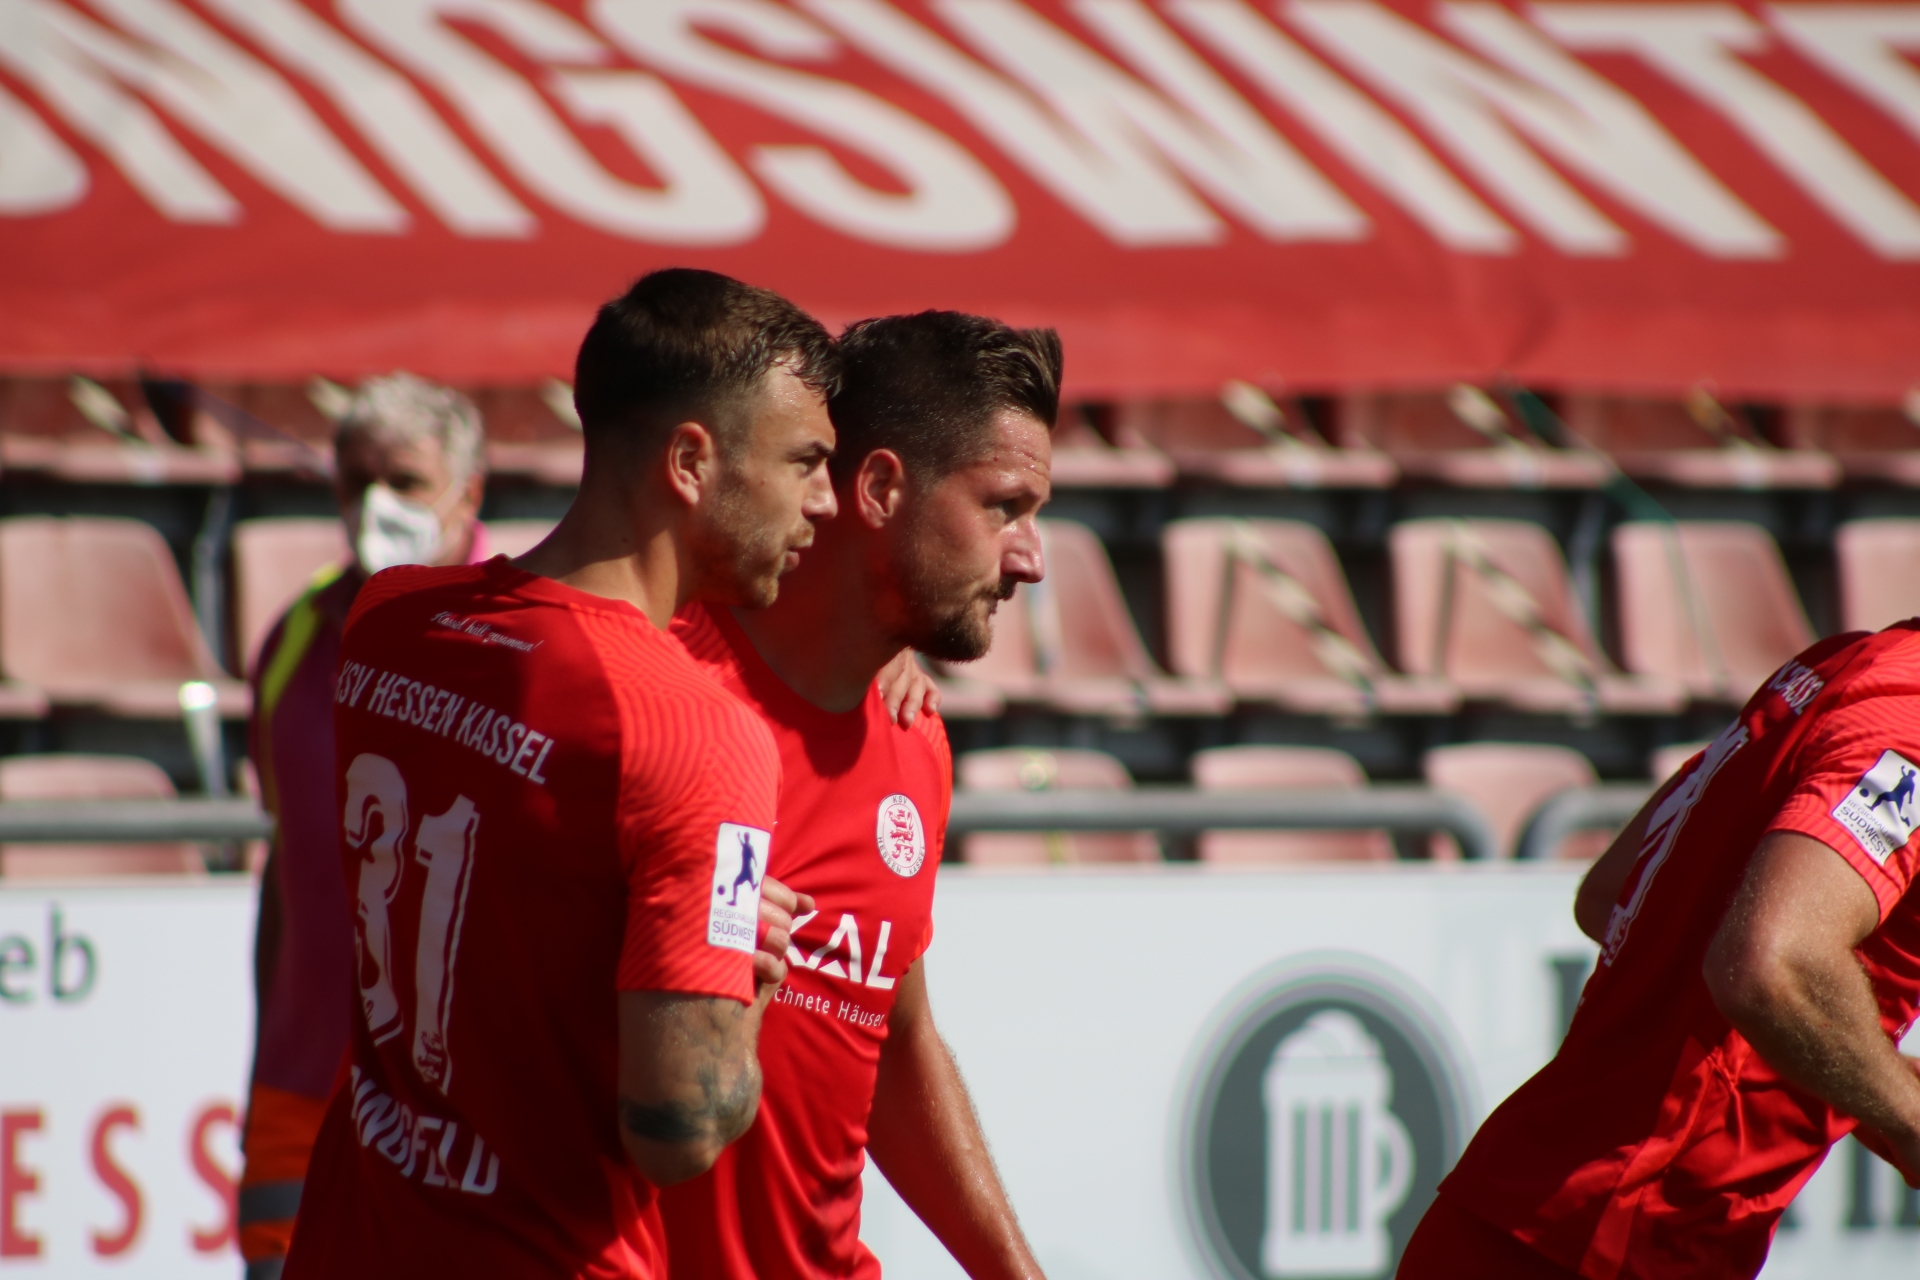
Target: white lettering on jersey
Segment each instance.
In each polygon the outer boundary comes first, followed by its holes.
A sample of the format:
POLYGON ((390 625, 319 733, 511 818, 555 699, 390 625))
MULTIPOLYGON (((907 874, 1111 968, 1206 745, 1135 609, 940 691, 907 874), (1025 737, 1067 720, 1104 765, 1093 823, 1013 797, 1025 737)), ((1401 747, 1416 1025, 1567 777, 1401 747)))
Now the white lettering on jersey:
POLYGON ((1806 707, 1825 687, 1825 681, 1813 671, 1797 661, 1789 661, 1776 672, 1765 687, 1778 693, 1797 717, 1806 707))
MULTIPOLYGON (((878 990, 890 990, 896 985, 897 976, 882 976, 882 968, 890 944, 892 921, 882 920, 872 962, 862 971, 862 939, 857 916, 843 913, 828 943, 809 954, 801 952, 796 945, 790 944, 786 957, 790 966, 805 968, 878 990)), ((818 910, 794 917, 790 936, 796 939, 803 928, 820 914, 818 910)))
POLYGON ((1849 832, 1864 851, 1882 866, 1890 855, 1907 845, 1920 821, 1920 804, 1916 804, 1916 776, 1920 774, 1920 768, 1893 750, 1886 750, 1832 811, 1832 817, 1849 832))
POLYGON ((892 794, 880 802, 876 822, 876 841, 881 858, 890 870, 903 877, 912 877, 921 869, 927 852, 924 826, 914 800, 903 794, 892 794))
POLYGON ((718 829, 707 935, 709 945, 734 949, 751 954, 756 947, 760 894, 770 843, 770 832, 733 823, 721 823, 718 829))
POLYGON ((478 1132, 472 1133, 464 1174, 456 1181, 452 1171, 457 1163, 453 1157, 461 1125, 455 1121, 423 1115, 415 1116, 411 1108, 377 1089, 376 1082, 356 1065, 351 1065, 352 1112, 356 1132, 362 1146, 371 1148, 395 1165, 404 1179, 419 1175, 427 1186, 455 1188, 468 1195, 489 1196, 498 1188, 500 1156, 487 1150, 478 1132))
POLYGON ((408 723, 459 743, 543 787, 549 781, 542 771, 553 745, 552 737, 459 694, 396 673, 379 671, 357 662, 345 662, 337 682, 336 703, 357 710, 371 683, 372 693, 365 700, 365 711, 408 723))
POLYGON ((442 611, 430 620, 434 624, 462 634, 476 637, 483 643, 503 646, 525 653, 531 653, 538 649, 544 641, 528 641, 510 636, 484 621, 460 616, 447 611, 442 611))

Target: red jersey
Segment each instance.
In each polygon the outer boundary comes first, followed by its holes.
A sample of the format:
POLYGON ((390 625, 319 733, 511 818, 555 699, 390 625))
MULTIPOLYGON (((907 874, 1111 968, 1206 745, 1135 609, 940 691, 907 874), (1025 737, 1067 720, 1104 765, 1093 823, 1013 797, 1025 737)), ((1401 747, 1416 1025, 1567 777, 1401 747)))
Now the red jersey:
POLYGON ((755 924, 778 786, 778 763, 766 728, 635 609, 517 570, 502 557, 479 567, 387 570, 364 587, 346 627, 336 688, 335 730, 344 809, 341 854, 354 914, 357 1000, 347 1077, 335 1094, 316 1145, 286 1273, 290 1280, 434 1276, 647 1278, 665 1275, 655 1191, 628 1162, 616 1124, 617 991, 664 990, 750 1001, 755 924))
POLYGON ((1610 922, 1599 962, 1558 1056, 1493 1112, 1441 1189, 1453 1201, 1584 1277, 1746 1277, 1760 1270, 1780 1214, 1854 1120, 1783 1080, 1720 1015, 1701 976, 1705 953, 1758 843, 1770 831, 1802 832, 1835 850, 1869 884, 1879 903, 1882 924, 1858 948, 1891 1041, 1905 1035, 1920 998, 1920 896, 1907 892, 1920 862, 1913 837, 1920 820, 1920 630, 1907 622, 1872 636, 1850 635, 1821 642, 1778 671, 1731 724, 1662 794, 1610 922))
POLYGON ((936 716, 922 716, 907 730, 894 725, 875 687, 853 712, 830 714, 795 694, 767 665, 727 609, 697 606, 676 616, 672 629, 696 660, 765 718, 780 752, 779 839, 769 871, 776 879, 815 898, 816 911, 797 918, 788 979, 767 1011, 758 1042, 765 1086, 757 1120, 706 1176, 666 1189, 661 1199, 674 1280, 818 1280, 880 1276, 879 1263, 859 1239, 861 1182, 870 1108, 896 982, 930 943, 932 899, 951 797, 952 769, 944 728, 936 716))

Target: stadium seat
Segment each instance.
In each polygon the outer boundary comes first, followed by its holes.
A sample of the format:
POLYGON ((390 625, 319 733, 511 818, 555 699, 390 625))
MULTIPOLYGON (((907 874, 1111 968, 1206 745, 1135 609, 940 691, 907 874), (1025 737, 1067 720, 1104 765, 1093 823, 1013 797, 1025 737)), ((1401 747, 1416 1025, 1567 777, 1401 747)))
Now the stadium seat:
POLYGON ((1175 464, 1162 452, 1136 437, 1124 445, 1112 444, 1098 433, 1080 405, 1064 405, 1052 435, 1051 480, 1055 488, 1098 488, 1143 489, 1165 488, 1174 481, 1175 464))
POLYGON ((558 486, 578 486, 585 453, 583 439, 571 401, 571 388, 557 380, 550 380, 540 388, 493 389, 468 392, 481 412, 486 432, 488 468, 492 474, 528 477, 541 483, 558 486))
POLYGON ((1655 750, 1649 758, 1649 776, 1657 784, 1666 782, 1685 764, 1709 745, 1707 741, 1693 741, 1669 745, 1655 750))
MULTIPOLYGON (((956 780, 961 790, 981 792, 1064 790, 1120 791, 1132 789, 1133 779, 1119 760, 1103 752, 1085 750, 1010 748, 964 753, 956 761, 956 780)), ((1052 863, 1127 863, 1160 861, 1158 841, 1149 833, 1132 833, 996 832, 967 834, 963 843, 963 859, 968 865, 991 866, 1045 865, 1052 863)))
POLYGON ((1170 678, 1156 668, 1137 633, 1103 546, 1091 529, 1074 522, 1042 520, 1041 525, 1046 573, 1044 583, 1022 585, 998 608, 991 651, 977 662, 943 668, 943 674, 989 686, 1010 702, 1040 703, 1067 714, 1135 718, 1148 712, 1165 715, 1216 715, 1230 707, 1231 695, 1217 682, 1170 678))
POLYGON ((117 717, 176 720, 181 714, 177 690, 185 681, 206 681, 215 688, 222 717, 245 717, 250 704, 248 688, 221 672, 199 631, 171 553, 157 532, 142 521, 108 518, 23 517, 0 520, 0 671, 6 679, 44 691, 53 704, 88 707, 117 717))
MULTIPOLYGON (((164 771, 146 759, 116 756, 47 754, 0 758, 0 802, 175 798, 175 789, 164 771)), ((184 843, 147 844, 13 844, 0 847, 0 880, 49 879, 123 875, 172 875, 205 873, 205 864, 196 845, 184 843)))
POLYGON ((1740 704, 1782 664, 1815 640, 1776 543, 1763 527, 1741 522, 1702 521, 1677 523, 1629 522, 1613 531, 1623 658, 1630 670, 1682 683, 1694 699, 1740 704))
POLYGON ((1458 707, 1459 692, 1445 679, 1411 679, 1387 670, 1361 623, 1340 564, 1324 534, 1311 525, 1298 521, 1203 518, 1171 522, 1163 532, 1169 663, 1176 675, 1223 682, 1239 702, 1272 704, 1293 713, 1351 717, 1377 711, 1395 714, 1445 714, 1458 707))
POLYGON ((1784 435, 1794 447, 1822 450, 1835 458, 1847 480, 1920 488, 1920 394, 1910 394, 1905 406, 1794 406, 1786 412, 1784 435))
POLYGON ((71 482, 114 484, 228 484, 239 478, 238 458, 229 450, 187 447, 167 435, 138 384, 128 380, 98 382, 77 378, 17 378, 0 385, 0 467, 15 471, 38 472, 71 482))
POLYGON ((1596 713, 1651 714, 1672 712, 1684 704, 1685 689, 1675 680, 1621 675, 1600 652, 1572 593, 1562 555, 1547 529, 1525 521, 1425 519, 1398 523, 1390 532, 1400 667, 1411 674, 1450 679, 1468 700, 1500 703, 1525 711, 1586 716, 1596 713))
POLYGON ((1740 411, 1722 406, 1710 396, 1698 391, 1684 402, 1626 400, 1587 396, 1570 397, 1566 419, 1572 430, 1590 444, 1611 454, 1622 471, 1635 478, 1694 488, 1771 489, 1828 489, 1840 482, 1840 466, 1831 455, 1813 450, 1777 448, 1740 411))
POLYGON ((1397 474, 1391 459, 1370 448, 1335 448, 1313 430, 1304 412, 1295 404, 1276 403, 1262 391, 1242 383, 1231 385, 1215 400, 1137 401, 1122 406, 1115 420, 1115 440, 1138 439, 1166 453, 1183 476, 1236 487, 1377 489, 1391 487, 1397 474))
POLYGON ((1487 393, 1463 383, 1444 393, 1379 395, 1355 394, 1341 400, 1340 439, 1348 445, 1366 445, 1386 451, 1406 477, 1466 487, 1521 489, 1593 489, 1605 484, 1615 471, 1607 458, 1594 450, 1552 448, 1535 437, 1487 393))
POLYGON ((290 517, 247 520, 235 525, 232 537, 235 650, 244 659, 243 671, 251 672, 263 643, 282 614, 324 568, 345 563, 352 554, 341 520, 331 517, 290 517))
MULTIPOLYGON (((1529 819, 1547 799, 1564 791, 1597 785, 1597 777, 1588 759, 1573 748, 1535 743, 1472 743, 1431 749, 1423 757, 1423 774, 1431 787, 1463 796, 1479 810, 1489 825, 1499 857, 1512 858, 1529 819)), ((1570 834, 1557 851, 1557 858, 1590 860, 1600 855, 1613 838, 1608 832, 1587 831, 1570 834)), ((1435 859, 1450 860, 1460 856, 1451 836, 1435 835, 1432 844, 1435 859)))
POLYGON ((1841 525, 1835 535, 1841 630, 1876 630, 1920 614, 1920 518, 1889 518, 1852 521, 1841 525))
MULTIPOLYGON (((1190 766, 1196 788, 1203 791, 1318 790, 1350 790, 1364 788, 1368 780, 1360 765, 1347 753, 1322 747, 1236 746, 1197 751, 1190 766)), ((1383 831, 1208 831, 1199 836, 1198 853, 1201 862, 1233 865, 1314 862, 1391 862, 1395 855, 1390 837, 1383 831)))
POLYGON ((229 409, 253 424, 250 430, 235 424, 241 465, 248 474, 331 476, 335 422, 320 402, 332 395, 343 403, 348 391, 318 379, 306 386, 286 384, 254 384, 229 387, 210 386, 202 410, 217 417, 229 409))

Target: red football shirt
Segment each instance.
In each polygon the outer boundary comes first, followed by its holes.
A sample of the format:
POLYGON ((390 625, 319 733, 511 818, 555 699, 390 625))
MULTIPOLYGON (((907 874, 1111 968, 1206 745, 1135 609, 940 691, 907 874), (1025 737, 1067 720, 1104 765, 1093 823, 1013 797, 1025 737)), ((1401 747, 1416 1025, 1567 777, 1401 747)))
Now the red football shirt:
POLYGON ((335 1094, 316 1146, 286 1275, 292 1280, 434 1276, 645 1278, 664 1276, 664 1245, 653 1189, 628 1162, 616 1124, 617 991, 663 990, 751 1000, 754 929, 778 787, 778 761, 765 726, 633 608, 521 572, 501 557, 479 567, 388 570, 362 589, 343 639, 334 719, 344 812, 341 855, 354 912, 358 999, 346 1082, 335 1094))
POLYGON ((1441 1192, 1561 1265, 1588 1277, 1748 1277, 1760 1270, 1780 1214, 1854 1120, 1783 1080, 1720 1015, 1701 976, 1705 953, 1758 842, 1770 830, 1800 832, 1829 846, 1863 877, 1878 898, 1882 923, 1858 949, 1891 1040, 1904 1036, 1920 998, 1920 895, 1908 893, 1920 861, 1913 838, 1920 821, 1920 630, 1905 623, 1872 636, 1851 635, 1821 642, 1781 669, 1749 702, 1734 723, 1663 792, 1611 920, 1599 962, 1558 1056, 1493 1112, 1441 1192))
POLYGON ((765 1088, 757 1120, 708 1175, 664 1190, 661 1201, 674 1280, 817 1280, 879 1277, 879 1263, 859 1239, 861 1181, 870 1108, 896 982, 930 943, 932 899, 951 797, 951 758, 939 718, 924 715, 908 730, 895 726, 875 688, 857 709, 840 715, 824 711, 794 693, 764 662, 728 610, 697 606, 676 616, 672 628, 692 656, 765 718, 781 755, 778 838, 769 874, 815 899, 816 912, 798 918, 788 978, 766 1013, 759 1041, 765 1088))

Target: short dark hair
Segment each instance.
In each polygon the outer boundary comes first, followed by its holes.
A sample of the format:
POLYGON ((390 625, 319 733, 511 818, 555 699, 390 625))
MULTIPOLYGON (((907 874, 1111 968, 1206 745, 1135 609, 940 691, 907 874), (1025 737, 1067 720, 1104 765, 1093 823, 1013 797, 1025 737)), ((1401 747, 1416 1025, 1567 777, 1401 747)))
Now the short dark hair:
POLYGON ((997 412, 1010 409, 1028 412, 1052 430, 1058 415, 1063 355, 1059 336, 1053 329, 1017 329, 990 318, 953 311, 926 311, 858 321, 841 334, 842 382, 828 404, 839 441, 831 465, 836 483, 851 476, 870 452, 884 447, 899 454, 909 473, 926 480, 939 479, 985 452, 987 432, 997 412))
POLYGON ((643 275, 621 296, 603 305, 580 347, 575 365, 574 400, 586 440, 650 448, 669 427, 693 413, 710 411, 750 391, 775 364, 785 363, 798 378, 827 397, 837 389, 840 367, 834 342, 821 324, 782 296, 711 271, 670 267, 643 275))

